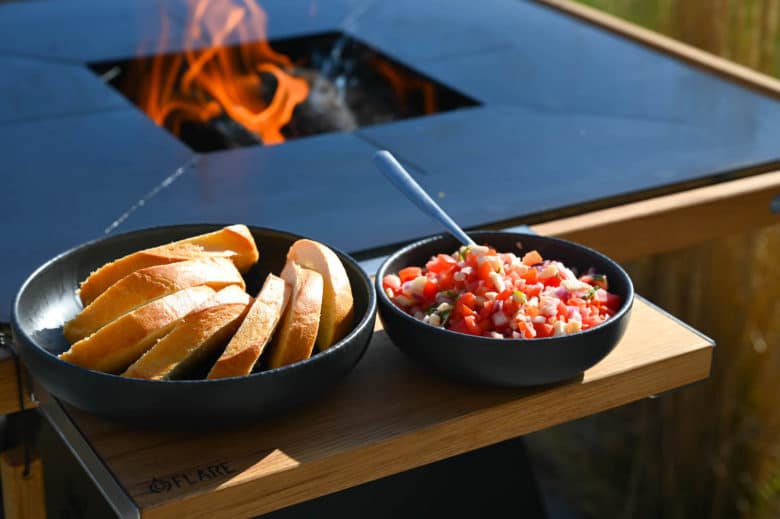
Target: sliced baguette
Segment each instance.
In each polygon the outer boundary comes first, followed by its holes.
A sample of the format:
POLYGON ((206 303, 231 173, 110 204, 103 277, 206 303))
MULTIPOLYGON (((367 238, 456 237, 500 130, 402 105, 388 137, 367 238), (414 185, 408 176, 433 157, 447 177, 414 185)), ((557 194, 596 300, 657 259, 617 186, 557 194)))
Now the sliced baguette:
POLYGON ((63 333, 70 344, 74 343, 89 335, 108 323, 129 311, 153 300, 186 288, 203 285, 219 290, 230 285, 238 285, 242 290, 246 287, 243 278, 232 262, 224 258, 205 258, 149 267, 133 272, 111 286, 78 314, 75 318, 64 325, 63 333))
POLYGON ((233 225, 216 231, 133 253, 104 265, 92 273, 81 285, 79 295, 84 306, 88 305, 113 284, 134 271, 153 266, 200 258, 204 256, 223 257, 231 259, 240 272, 244 273, 258 260, 259 254, 253 238, 247 227, 243 225, 233 225))
POLYGON ((302 239, 295 242, 290 248, 287 255, 287 261, 282 276, 286 280, 285 271, 292 268, 291 263, 295 263, 307 269, 316 271, 322 275, 324 283, 323 292, 322 312, 317 340, 317 346, 319 350, 325 350, 349 333, 353 323, 353 297, 349 280, 343 265, 338 257, 331 249, 320 243, 306 239, 302 239))
POLYGON ((252 298, 237 286, 230 286, 218 292, 202 307, 184 317, 173 329, 129 367, 122 375, 127 377, 156 380, 181 378, 214 353, 235 333, 250 306, 252 298))
POLYGON ((153 345, 155 341, 173 328, 179 319, 201 306, 216 293, 208 286, 200 286, 186 289, 155 300, 128 313, 105 326, 95 333, 73 344, 70 349, 58 357, 64 360, 94 370, 116 373, 125 369, 153 345))
POLYGON ((318 272, 302 268, 296 264, 292 265, 284 274, 283 279, 293 287, 290 301, 281 321, 273 343, 270 349, 269 367, 274 368, 293 363, 310 357, 317 337, 321 312, 323 291, 323 278, 318 272))
POLYGON ((210 371, 207 378, 212 379, 248 375, 261 355, 288 304, 292 290, 292 286, 273 274, 269 274, 250 309, 236 333, 230 341, 222 354, 210 371))

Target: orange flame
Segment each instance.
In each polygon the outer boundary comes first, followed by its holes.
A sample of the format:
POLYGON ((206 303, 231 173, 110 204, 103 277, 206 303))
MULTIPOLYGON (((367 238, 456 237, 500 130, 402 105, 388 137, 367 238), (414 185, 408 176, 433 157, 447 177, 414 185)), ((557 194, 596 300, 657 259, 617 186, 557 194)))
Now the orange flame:
POLYGON ((397 70, 389 63, 381 59, 374 59, 372 65, 374 69, 386 79, 394 91, 397 97, 404 105, 408 104, 410 96, 414 93, 421 93, 423 113, 428 114, 435 114, 437 107, 435 86, 429 81, 404 75, 397 70))
MULTIPOLYGON (((289 72, 293 65, 288 57, 273 50, 266 39, 267 18, 263 10, 252 0, 242 0, 243 6, 234 0, 188 0, 190 18, 184 38, 185 53, 173 55, 158 54, 152 61, 150 71, 131 71, 131 77, 142 90, 138 95, 140 107, 159 125, 168 127, 174 134, 180 135, 182 124, 188 121, 205 122, 225 114, 258 136, 266 145, 285 141, 281 130, 291 119, 296 106, 308 98, 309 86, 305 80, 292 76, 289 72), (277 80, 273 96, 268 103, 262 93, 263 75, 271 75, 277 80), (231 35, 237 35, 241 44, 236 48, 227 47, 231 35)), ((169 21, 164 18, 161 45, 165 46, 170 36, 169 21)))

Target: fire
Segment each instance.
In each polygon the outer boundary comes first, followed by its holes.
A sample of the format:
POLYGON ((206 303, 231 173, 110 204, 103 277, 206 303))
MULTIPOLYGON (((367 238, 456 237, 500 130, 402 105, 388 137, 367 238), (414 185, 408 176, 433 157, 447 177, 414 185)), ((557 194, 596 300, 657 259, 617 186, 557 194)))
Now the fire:
MULTIPOLYGON (((281 130, 291 119, 296 106, 303 102, 309 94, 309 86, 306 81, 290 74, 293 64, 288 57, 273 50, 267 42, 267 18, 264 11, 252 0, 188 0, 190 17, 183 41, 184 53, 173 55, 157 54, 151 64, 130 73, 131 80, 141 90, 138 95, 139 105, 158 125, 168 127, 175 135, 180 135, 182 124, 189 121, 203 123, 216 118, 227 116, 258 136, 264 144, 276 144, 285 140, 281 130), (228 46, 234 34, 241 43, 237 48, 228 46), (274 92, 269 100, 268 90, 274 92)), ((168 21, 164 20, 161 44, 165 45, 170 37, 168 21)))
POLYGON ((372 64, 374 69, 386 79, 403 105, 407 105, 411 96, 416 93, 422 93, 423 111, 426 114, 431 114, 436 112, 436 94, 434 86, 431 82, 419 78, 409 77, 400 73, 387 62, 380 59, 375 59, 372 64))

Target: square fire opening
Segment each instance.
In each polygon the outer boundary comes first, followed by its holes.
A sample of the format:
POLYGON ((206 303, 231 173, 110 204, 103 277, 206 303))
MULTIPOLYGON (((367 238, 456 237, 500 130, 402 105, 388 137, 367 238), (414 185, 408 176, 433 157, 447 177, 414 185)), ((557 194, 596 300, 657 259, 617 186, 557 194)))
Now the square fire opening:
POLYGON ((197 152, 208 152, 244 146, 277 144, 289 140, 323 133, 354 130, 361 127, 479 105, 476 101, 387 56, 346 33, 330 32, 320 34, 132 58, 118 61, 91 63, 89 68, 129 99, 152 119, 197 152))

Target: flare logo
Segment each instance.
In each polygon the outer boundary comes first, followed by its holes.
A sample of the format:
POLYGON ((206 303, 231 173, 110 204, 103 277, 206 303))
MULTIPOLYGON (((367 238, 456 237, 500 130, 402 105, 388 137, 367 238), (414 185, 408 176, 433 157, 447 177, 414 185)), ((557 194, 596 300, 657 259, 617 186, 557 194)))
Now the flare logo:
POLYGON ((173 474, 165 477, 155 477, 149 482, 148 489, 150 493, 166 493, 179 488, 195 485, 201 482, 218 478, 225 478, 237 472, 225 462, 201 467, 185 472, 173 474))

